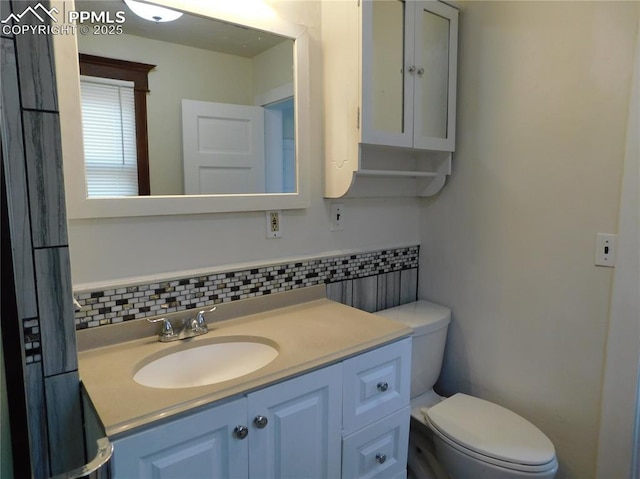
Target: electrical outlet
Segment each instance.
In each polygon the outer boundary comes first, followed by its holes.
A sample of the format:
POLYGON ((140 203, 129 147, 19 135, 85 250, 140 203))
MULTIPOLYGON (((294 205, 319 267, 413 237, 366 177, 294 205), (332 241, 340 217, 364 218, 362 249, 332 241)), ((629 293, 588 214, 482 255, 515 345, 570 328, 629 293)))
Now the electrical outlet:
POLYGON ((331 203, 331 231, 342 231, 344 228, 344 205, 337 203, 331 203))
POLYGON ((615 267, 616 249, 616 245, 617 235, 613 234, 609 234, 597 233, 596 238, 595 265, 600 266, 615 267))
POLYGON ((278 238, 282 237, 282 230, 281 211, 266 211, 266 234, 268 239, 274 238, 278 238))

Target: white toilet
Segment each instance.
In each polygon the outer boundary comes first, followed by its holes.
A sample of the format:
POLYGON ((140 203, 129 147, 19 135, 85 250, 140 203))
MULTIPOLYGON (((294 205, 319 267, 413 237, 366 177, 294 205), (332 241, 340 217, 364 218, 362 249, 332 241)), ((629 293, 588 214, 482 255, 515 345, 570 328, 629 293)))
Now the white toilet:
POLYGON ((558 465, 553 444, 538 428, 512 411, 487 401, 460 393, 448 398, 440 397, 433 389, 441 370, 447 330, 452 315, 448 308, 422 300, 381 311, 375 314, 404 323, 414 329, 412 352, 411 406, 412 412, 409 467, 416 478, 487 479, 552 479, 556 474, 558 465))

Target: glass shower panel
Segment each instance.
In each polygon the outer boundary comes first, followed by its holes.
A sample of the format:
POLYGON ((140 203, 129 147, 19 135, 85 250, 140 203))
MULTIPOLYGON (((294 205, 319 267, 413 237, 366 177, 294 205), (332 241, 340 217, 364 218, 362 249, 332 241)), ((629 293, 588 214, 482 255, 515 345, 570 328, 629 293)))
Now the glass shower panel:
POLYGON ((393 133, 404 133, 404 80, 403 76, 404 54, 404 1, 374 1, 372 10, 373 22, 373 47, 372 76, 370 80, 372 85, 372 99, 373 128, 378 131, 393 133))
POLYGON ((418 79, 421 83, 422 93, 422 135, 427 137, 440 138, 447 138, 448 108, 449 56, 449 44, 450 20, 423 9, 421 13, 422 19, 422 45, 416 50, 422 52, 422 57, 419 61, 418 79))

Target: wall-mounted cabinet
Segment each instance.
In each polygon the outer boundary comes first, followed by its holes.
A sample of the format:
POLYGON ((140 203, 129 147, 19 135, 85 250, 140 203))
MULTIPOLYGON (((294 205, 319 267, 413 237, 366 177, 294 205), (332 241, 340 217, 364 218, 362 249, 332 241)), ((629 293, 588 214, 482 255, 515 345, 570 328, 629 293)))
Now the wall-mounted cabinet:
POLYGON ((325 102, 326 196, 429 196, 440 190, 450 172, 451 153, 455 148, 455 130, 458 10, 437 0, 417 1, 354 0, 346 2, 323 2, 322 7, 325 102))

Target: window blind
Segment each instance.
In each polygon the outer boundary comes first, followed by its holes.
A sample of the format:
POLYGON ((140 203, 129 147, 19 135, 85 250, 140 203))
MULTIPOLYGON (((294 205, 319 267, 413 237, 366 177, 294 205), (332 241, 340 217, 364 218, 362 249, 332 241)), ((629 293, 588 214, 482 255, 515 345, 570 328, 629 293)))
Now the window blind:
POLYGON ((81 95, 86 184, 88 197, 125 196, 138 196, 135 109, 133 82, 128 82, 90 77, 81 77, 81 95))

